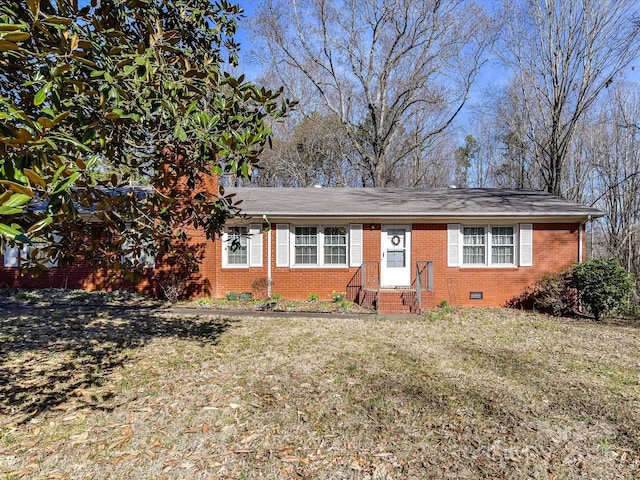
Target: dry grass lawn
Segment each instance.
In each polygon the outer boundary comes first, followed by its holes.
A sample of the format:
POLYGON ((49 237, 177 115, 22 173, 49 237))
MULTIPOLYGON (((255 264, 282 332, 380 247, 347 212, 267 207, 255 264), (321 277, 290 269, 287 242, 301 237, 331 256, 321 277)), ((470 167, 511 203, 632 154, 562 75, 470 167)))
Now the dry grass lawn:
POLYGON ((250 317, 232 320, 203 316, 174 316, 145 307, 125 309, 40 304, 22 309, 0 309, 0 478, 12 479, 160 479, 261 479, 424 479, 428 478, 585 479, 640 478, 640 328, 636 325, 595 324, 590 322, 549 318, 511 310, 466 309, 407 320, 327 318, 309 319, 250 317))

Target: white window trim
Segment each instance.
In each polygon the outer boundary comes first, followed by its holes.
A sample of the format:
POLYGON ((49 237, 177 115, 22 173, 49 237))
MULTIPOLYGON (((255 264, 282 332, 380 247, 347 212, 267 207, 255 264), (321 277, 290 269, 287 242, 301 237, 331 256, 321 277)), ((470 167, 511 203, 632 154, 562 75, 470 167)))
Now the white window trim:
POLYGON ((262 267, 262 224, 243 224, 226 227, 223 232, 222 237, 222 268, 229 269, 247 269, 251 267, 262 267), (228 254, 230 246, 229 233, 230 229, 244 227, 247 229, 247 262, 242 264, 236 263, 230 264, 228 261, 228 254))
MULTIPOLYGON (((31 244, 17 244, 11 248, 6 241, 5 246, 5 252, 3 256, 3 266, 6 268, 19 268, 24 263, 28 262, 31 252, 38 249, 40 245, 46 246, 49 242, 43 241, 45 242, 34 242, 31 244)), ((44 263, 44 266, 49 269, 58 267, 58 261, 57 259, 53 261, 49 260, 44 263)), ((57 235, 53 234, 54 238, 54 242, 59 242, 61 238, 57 235)))
POLYGON ((236 225, 234 226, 225 227, 222 237, 222 268, 240 268, 242 269, 249 268, 250 250, 250 243, 247 237, 247 262, 242 264, 238 263, 229 263, 228 258, 229 253, 231 246, 230 236, 230 232, 235 228, 239 228, 246 227, 249 233, 249 225, 236 225))
POLYGON ((475 224, 460 224, 458 230, 458 244, 457 244, 459 264, 457 266, 461 268, 513 268, 519 266, 519 224, 502 224, 498 223, 484 224, 473 223, 475 224), (513 263, 492 263, 492 227, 509 227, 513 228, 514 235, 513 244, 513 263), (464 228, 484 228, 485 234, 485 262, 477 264, 464 263, 464 228))
POLYGON ((347 224, 335 224, 298 224, 289 226, 289 257, 291 260, 290 268, 348 268, 350 263, 350 229, 351 225, 347 224), (295 246, 295 229, 309 227, 317 229, 317 262, 314 264, 296 264, 295 246), (343 227, 345 230, 345 250, 346 254, 345 259, 345 263, 335 264, 324 264, 324 227, 343 227))

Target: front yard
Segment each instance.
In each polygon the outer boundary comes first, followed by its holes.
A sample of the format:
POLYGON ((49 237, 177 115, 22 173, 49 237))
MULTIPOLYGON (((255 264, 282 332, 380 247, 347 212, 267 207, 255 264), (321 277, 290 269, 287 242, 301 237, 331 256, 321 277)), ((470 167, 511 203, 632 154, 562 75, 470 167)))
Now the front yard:
POLYGON ((352 479, 497 478, 639 478, 640 469, 640 326, 549 318, 505 309, 465 309, 402 320, 381 317, 304 319, 267 317, 254 313, 243 319, 214 318, 206 315, 176 316, 145 304, 134 307, 28 304, 23 308, 0 309, 0 472, 7 478, 63 478, 84 479, 119 478, 310 478, 352 479))

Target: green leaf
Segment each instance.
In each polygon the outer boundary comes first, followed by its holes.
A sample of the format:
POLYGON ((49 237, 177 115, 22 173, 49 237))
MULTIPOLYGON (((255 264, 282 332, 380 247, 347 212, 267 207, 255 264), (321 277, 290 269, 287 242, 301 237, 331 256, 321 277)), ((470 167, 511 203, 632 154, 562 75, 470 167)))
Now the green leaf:
POLYGON ((52 85, 51 82, 47 82, 36 94, 34 98, 34 105, 37 106, 41 105, 46 99, 47 95, 50 90, 52 85))
POLYGON ((73 184, 80 175, 80 173, 78 172, 74 172, 66 179, 59 184, 52 193, 52 194, 56 194, 67 189, 71 184, 73 184))
POLYGON ((247 178, 249 178, 250 174, 250 166, 248 162, 243 162, 241 166, 241 173, 242 177, 247 178))
POLYGON ((8 215, 17 214, 22 212, 22 208, 10 207, 5 205, 1 205, 3 206, 0 206, 0 215, 8 215))
POLYGON ((12 240, 14 240, 23 235, 21 231, 12 226, 7 225, 3 223, 0 223, 0 236, 12 240))
POLYGON ((175 129, 174 130, 174 136, 179 140, 183 142, 187 140, 187 135, 183 128, 179 125, 176 125, 175 129))
POLYGON ((24 206, 32 197, 28 195, 23 194, 19 193, 14 193, 8 200, 4 202, 3 206, 9 207, 13 207, 15 208, 24 206))

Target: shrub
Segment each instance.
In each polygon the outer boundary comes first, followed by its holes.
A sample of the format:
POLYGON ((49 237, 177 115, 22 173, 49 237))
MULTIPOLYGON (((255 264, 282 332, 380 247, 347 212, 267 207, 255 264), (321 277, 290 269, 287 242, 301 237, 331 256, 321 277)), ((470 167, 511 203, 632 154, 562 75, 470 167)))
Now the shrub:
POLYGON ((556 316, 562 316, 570 313, 577 307, 577 297, 576 292, 571 283, 572 269, 561 273, 549 273, 544 275, 541 279, 536 282, 533 293, 533 308, 542 312, 550 313, 556 316))
POLYGON ((571 313, 577 306, 577 297, 575 289, 570 284, 571 270, 560 273, 548 273, 538 280, 533 287, 528 287, 524 292, 507 302, 507 307, 525 309, 539 311, 559 316, 571 313))
POLYGON ((588 308, 594 316, 596 321, 603 315, 613 312, 619 308, 625 306, 633 287, 632 277, 628 271, 619 265, 615 259, 594 259, 574 266, 572 270, 571 284, 577 289, 579 298, 588 308))
POLYGON ((316 302, 318 301, 320 297, 318 293, 309 293, 308 298, 308 300, 312 302, 316 302))
POLYGON ((261 298, 266 298, 268 293, 268 278, 264 277, 255 279, 252 283, 252 290, 256 293, 256 297, 261 298))
POLYGON ((182 271, 179 271, 174 273, 172 272, 157 278, 157 282, 165 298, 171 303, 175 303, 184 297, 186 291, 188 286, 188 275, 182 271))
POLYGON ((238 298, 238 293, 234 291, 230 291, 225 293, 225 298, 230 301, 236 301, 238 298))
POLYGON ((452 312, 453 310, 451 306, 449 305, 447 301, 443 299, 443 300, 440 301, 439 306, 441 310, 441 313, 443 313, 447 314, 452 312))

